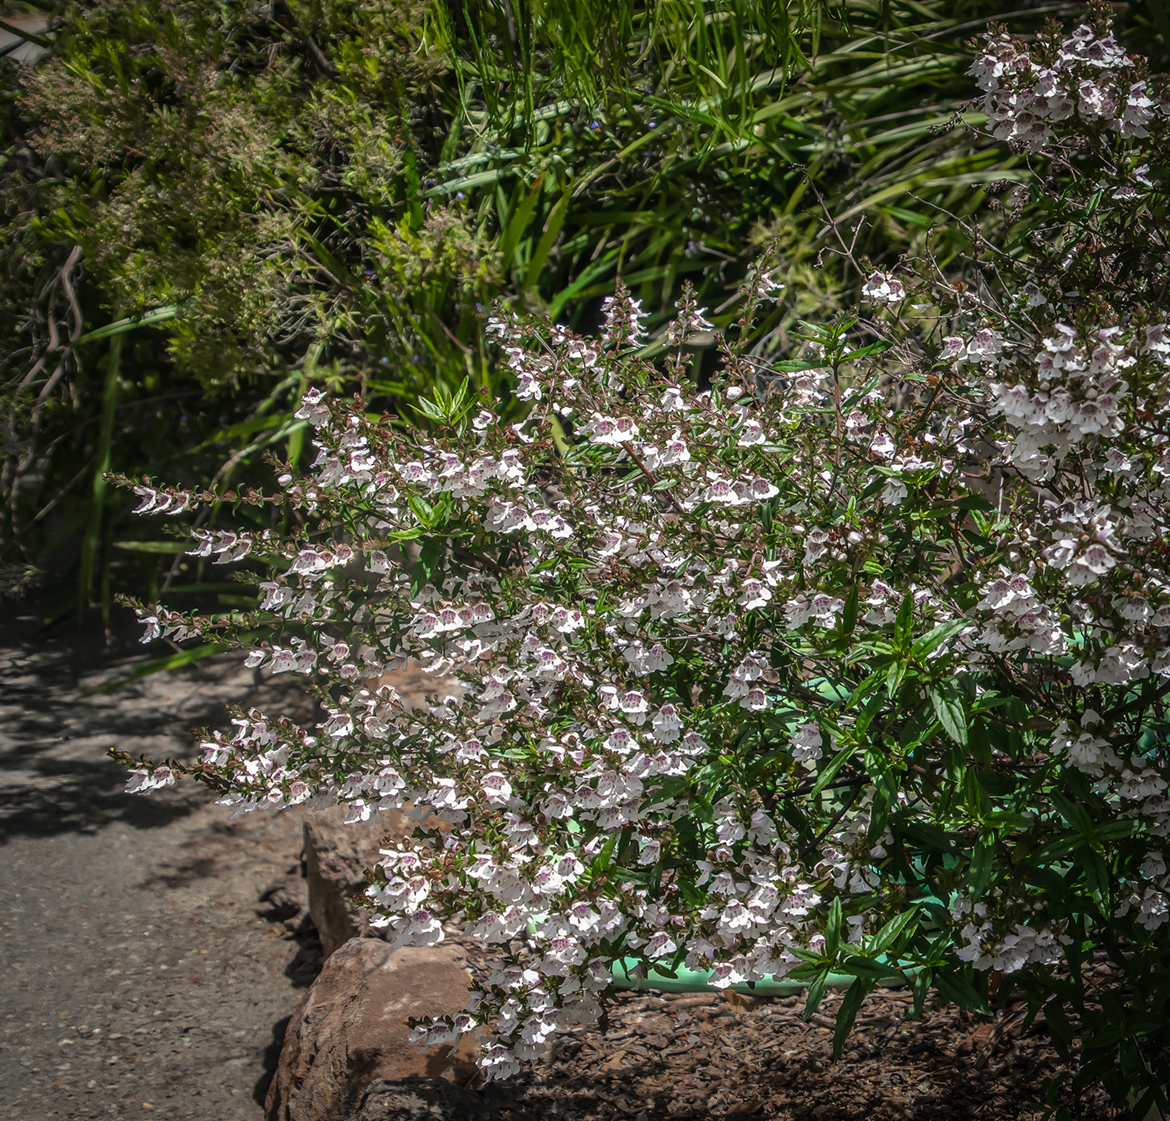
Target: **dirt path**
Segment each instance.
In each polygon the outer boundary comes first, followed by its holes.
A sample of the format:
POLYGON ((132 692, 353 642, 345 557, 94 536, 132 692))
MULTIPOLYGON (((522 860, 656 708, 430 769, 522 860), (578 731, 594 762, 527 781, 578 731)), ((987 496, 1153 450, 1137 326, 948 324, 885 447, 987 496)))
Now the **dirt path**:
POLYGON ((192 725, 225 725, 224 702, 249 703, 259 682, 233 658, 196 664, 177 674, 153 675, 108 695, 86 695, 88 690, 125 676, 144 656, 132 643, 110 650, 97 640, 38 641, 10 620, 0 642, 0 960, 4 983, 0 1012, 0 1117, 88 1119, 152 1115, 180 1121, 258 1121, 287 1018, 312 974, 295 973, 296 946, 257 900, 265 887, 288 872, 299 851, 301 824, 294 812, 234 818, 193 783, 159 798, 124 795, 124 770, 105 757, 110 746, 153 756, 190 755, 192 725))

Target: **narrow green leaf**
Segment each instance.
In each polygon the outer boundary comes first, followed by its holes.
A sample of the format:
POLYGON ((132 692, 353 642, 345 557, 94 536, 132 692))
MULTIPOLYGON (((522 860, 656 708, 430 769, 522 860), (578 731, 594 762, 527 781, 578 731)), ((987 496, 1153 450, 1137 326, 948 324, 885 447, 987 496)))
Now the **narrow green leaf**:
POLYGON ((857 977, 877 982, 890 980, 899 976, 899 971, 872 958, 865 955, 852 954, 845 958, 842 967, 849 973, 857 977))
POLYGON ((525 276, 524 284, 526 288, 533 288, 538 282, 548 256, 561 230, 573 192, 566 188, 550 213, 545 225, 544 232, 535 249, 525 276))
POLYGON ((500 244, 500 252, 502 260, 502 267, 506 270, 510 269, 513 256, 522 234, 527 229, 532 213, 544 192, 544 176, 542 175, 535 180, 526 196, 509 219, 505 234, 500 244))
POLYGON ((823 997, 829 973, 827 968, 821 971, 809 987, 806 999, 806 1004, 801 1017, 805 1022, 809 1021, 819 1005, 823 997))
POLYGON ((889 698, 893 699, 900 687, 904 678, 906 670, 906 663, 899 659, 891 663, 886 674, 886 690, 889 698))
POLYGON ((831 959, 835 957, 839 949, 842 923, 842 908, 840 898, 835 898, 831 904, 825 938, 826 938, 825 951, 826 956, 831 959))
POLYGON ((823 369, 825 365, 825 360, 783 360, 771 363, 768 367, 769 371, 782 372, 797 372, 815 369, 823 369))
POLYGON ((978 900, 982 895, 989 881, 994 853, 994 842, 984 837, 976 845, 972 853, 969 879, 966 891, 972 900, 978 900))
POLYGON ((1101 913, 1106 916, 1112 916, 1111 891, 1109 872, 1102 854, 1094 847, 1086 847, 1081 850, 1086 883, 1093 899, 1101 913))
POLYGON ((968 746, 974 760, 980 767, 990 768, 993 757, 986 722, 981 719, 975 719, 968 728, 968 746))
POLYGON ((872 982, 864 984, 859 976, 851 984, 838 1010, 835 1026, 833 1044, 833 1061, 838 1060, 856 1019, 859 1010, 866 996, 872 987, 872 982))
POLYGON ((1095 836, 1103 841, 1114 841, 1126 838, 1142 832, 1146 827, 1140 819, 1135 816, 1108 822, 1097 827, 1095 836))
POLYGON ((843 609, 842 616, 841 630, 844 635, 850 635, 855 629, 858 611, 858 604, 859 594, 858 585, 855 583, 847 595, 843 609))
POLYGON ((964 696, 958 684, 951 679, 930 688, 930 700, 936 716, 946 732, 956 744, 965 748, 968 738, 964 696))
POLYGON ((53 39, 32 33, 0 18, 0 30, 16 36, 21 40, 46 48, 52 47, 53 39))
POLYGON ((884 340, 880 340, 862 347, 852 350, 845 356, 847 361, 852 361, 856 359, 882 353, 889 350, 894 344, 890 341, 884 340))
POLYGON ((915 908, 895 917, 887 922, 869 943, 868 948, 870 955, 876 955, 883 953, 908 927, 915 928, 920 917, 919 911, 915 908))
POLYGON ((914 978, 912 985, 913 1001, 913 1012, 915 1017, 921 1016, 927 996, 933 980, 933 969, 928 967, 920 970, 914 978))
POLYGON ((913 593, 907 592, 904 596, 894 622, 893 639, 896 646, 905 647, 908 643, 913 621, 913 593))
MULTIPOLYGON (((120 332, 111 336, 103 389, 101 421, 98 436, 98 447, 89 515, 83 537, 79 565, 78 604, 79 622, 89 604, 95 573, 99 563, 99 554, 105 510, 106 474, 110 470, 113 431, 121 367, 122 337, 120 332)), ((107 581, 103 580, 101 602, 103 621, 109 625, 109 605, 107 581)), ((104 563, 108 572, 108 558, 104 563)))
POLYGON ((1042 866, 1053 861, 1063 859, 1082 846, 1083 842, 1082 836, 1076 832, 1070 832, 1048 841, 1031 852, 1031 862, 1038 866, 1042 866))
POLYGON ((1050 1035, 1062 1058, 1069 1060, 1073 1038, 1072 1029, 1063 1005, 1058 997, 1053 997, 1044 1006, 1043 1010, 1048 1024, 1050 1035))
POLYGON ((935 971, 933 978, 934 984, 944 999, 968 1011, 987 1014, 988 1010, 986 1001, 959 973, 943 971, 935 971))
POLYGON ((603 874, 607 871, 610 865, 614 851, 619 839, 620 833, 616 832, 609 837, 606 843, 592 863, 592 868, 597 872, 603 874))
POLYGON ((809 801, 814 800, 835 776, 842 766, 850 759, 857 749, 855 744, 850 744, 840 750, 821 773, 809 795, 809 801))
POLYGON ((845 710, 850 710, 863 700, 868 700, 874 693, 878 686, 882 676, 882 670, 875 670, 860 683, 846 701, 845 710))
POLYGON ((964 628, 970 625, 970 619, 960 618, 936 626, 932 631, 916 640, 911 647, 911 657, 916 660, 921 661, 925 659, 937 648, 964 628))
POLYGON ((228 644, 215 643, 200 646, 147 663, 128 675, 113 682, 90 691, 84 695, 107 694, 128 683, 153 674, 181 667, 225 651, 231 648, 228 644))
POLYGON ((98 341, 116 336, 141 327, 151 326, 175 318, 181 314, 185 305, 169 305, 154 309, 140 316, 124 318, 82 335, 77 339, 75 345, 98 341))

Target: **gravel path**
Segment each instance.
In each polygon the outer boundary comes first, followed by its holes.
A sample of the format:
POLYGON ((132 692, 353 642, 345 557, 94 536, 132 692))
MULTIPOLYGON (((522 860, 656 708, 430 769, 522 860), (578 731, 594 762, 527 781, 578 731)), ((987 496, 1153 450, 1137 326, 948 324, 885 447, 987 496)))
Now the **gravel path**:
POLYGON ((285 1024, 312 972, 297 971, 297 946, 258 900, 266 886, 286 876, 300 849, 301 819, 290 812, 235 818, 199 786, 142 798, 124 794, 125 771, 105 756, 111 746, 156 757, 192 755, 191 726, 226 723, 225 702, 249 703, 260 681, 231 657, 194 664, 177 673, 151 675, 104 696, 88 691, 123 677, 145 659, 133 642, 110 648, 93 639, 35 640, 20 620, 0 621, 0 961, 4 980, 0 1012, 0 1118, 96 1118, 155 1115, 178 1121, 258 1121, 285 1024))

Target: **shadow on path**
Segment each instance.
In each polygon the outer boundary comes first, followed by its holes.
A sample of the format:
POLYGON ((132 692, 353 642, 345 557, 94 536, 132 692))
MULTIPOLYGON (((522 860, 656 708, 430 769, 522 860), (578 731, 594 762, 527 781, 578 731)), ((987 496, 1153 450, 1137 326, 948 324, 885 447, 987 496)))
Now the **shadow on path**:
POLYGON ((107 756, 112 748, 139 758, 193 760, 198 755, 190 732, 197 727, 228 728, 227 704, 257 705, 262 692, 268 706, 278 697, 284 714, 311 720, 311 707, 300 681, 266 682, 259 671, 244 669, 239 653, 222 654, 170 671, 148 675, 103 694, 93 690, 115 683, 170 650, 159 642, 144 648, 133 640, 137 622, 123 620, 110 646, 99 626, 42 636, 28 618, 0 620, 0 846, 17 836, 43 837, 63 833, 92 833, 117 821, 138 829, 157 829, 188 815, 208 798, 205 790, 191 782, 145 797, 124 794, 126 770, 107 756))

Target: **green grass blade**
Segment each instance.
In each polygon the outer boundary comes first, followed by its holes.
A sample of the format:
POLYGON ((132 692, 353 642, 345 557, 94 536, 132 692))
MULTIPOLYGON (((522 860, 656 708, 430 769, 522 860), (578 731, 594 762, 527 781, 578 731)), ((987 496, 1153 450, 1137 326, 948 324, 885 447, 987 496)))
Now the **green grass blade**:
POLYGON ((185 305, 169 305, 157 308, 138 316, 124 318, 80 336, 74 345, 99 341, 117 336, 140 327, 152 326, 177 317, 185 310, 185 305))

